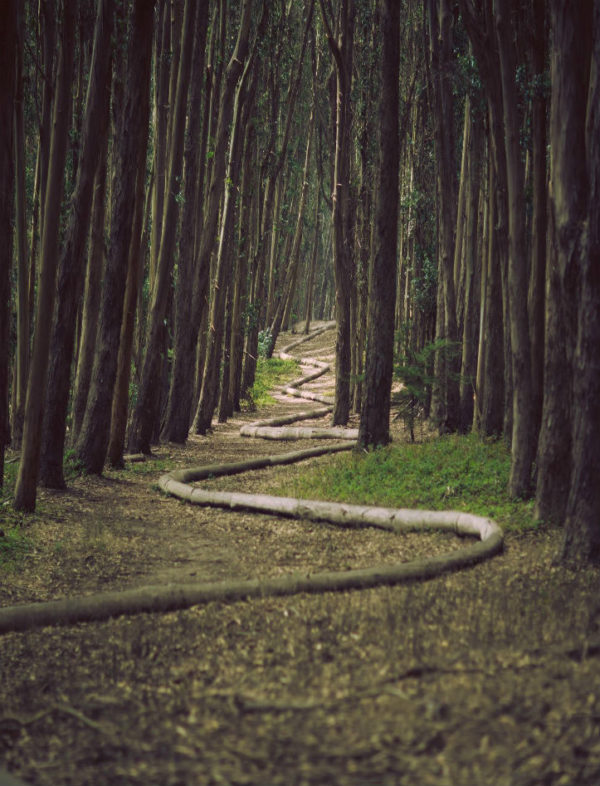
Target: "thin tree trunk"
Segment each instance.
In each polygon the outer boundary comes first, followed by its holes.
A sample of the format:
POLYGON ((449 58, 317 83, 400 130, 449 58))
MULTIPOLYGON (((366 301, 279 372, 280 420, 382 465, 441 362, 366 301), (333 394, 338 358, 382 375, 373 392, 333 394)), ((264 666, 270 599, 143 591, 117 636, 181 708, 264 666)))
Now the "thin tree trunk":
POLYGON ((163 356, 161 349, 165 342, 165 323, 169 299, 167 292, 173 267, 179 207, 178 197, 183 169, 183 156, 188 88, 192 62, 194 36, 187 32, 194 28, 197 5, 195 0, 186 0, 184 21, 182 27, 183 42, 178 74, 171 145, 169 153, 169 180, 161 240, 149 317, 148 337, 137 404, 133 415, 129 438, 129 448, 134 452, 150 453, 150 447, 158 416, 160 380, 162 376, 163 356))
POLYGON ((83 303, 83 310, 72 409, 71 443, 75 444, 78 437, 85 412, 90 381, 93 366, 102 283, 102 278, 105 255, 105 236, 106 200, 108 139, 105 138, 103 147, 99 155, 99 161, 95 176, 94 195, 83 303))
POLYGON ((527 253, 524 178, 520 146, 520 128, 516 82, 516 52, 513 40, 513 30, 509 0, 496 0, 496 21, 500 55, 503 99, 509 209, 509 253, 508 280, 513 394, 513 410, 509 494, 514 498, 526 498, 531 494, 533 462, 535 458, 537 441, 536 421, 533 412, 530 340, 527 301, 529 274, 527 253))
POLYGON ((224 99, 220 112, 220 127, 223 123, 228 127, 233 122, 230 141, 229 162, 226 179, 228 186, 225 193, 218 252, 215 267, 213 293, 209 319, 204 369, 201 391, 194 423, 195 432, 203 434, 210 428, 217 401, 221 352, 222 348, 227 279, 230 275, 231 259, 231 244, 235 223, 235 205, 239 177, 241 146, 241 115, 244 97, 245 84, 251 60, 246 66, 246 70, 241 73, 248 55, 251 12, 251 0, 245 1, 235 50, 227 67, 225 76, 224 99))
POLYGON ((14 448, 18 449, 21 443, 29 364, 30 338, 28 246, 26 232, 25 148, 23 51, 25 28, 25 8, 23 3, 17 3, 16 79, 14 145, 15 151, 15 228, 17 267, 17 346, 15 360, 15 372, 14 403, 12 429, 12 440, 14 448))
POLYGON ((19 0, 7 0, 0 7, 0 184, 0 236, 4 239, 0 245, 0 489, 3 485, 5 448, 10 442, 10 432, 8 398, 9 376, 10 327, 9 313, 10 295, 10 273, 12 254, 14 180, 13 147, 15 100, 15 84, 18 40, 17 29, 17 20, 19 0))
POLYGON ((58 270, 58 301, 56 307, 51 341, 40 471, 40 483, 53 488, 64 488, 63 458, 76 324, 74 317, 81 296, 84 268, 83 261, 93 199, 93 184, 99 156, 109 131, 108 114, 110 90, 111 39, 113 26, 113 0, 103 0, 98 4, 90 80, 86 102, 81 158, 77 171, 77 179, 71 202, 70 219, 67 227, 58 270))
POLYGON ((60 60, 54 109, 48 180, 45 199, 39 287, 34 340, 27 391, 21 458, 15 492, 14 508, 32 512, 35 508, 40 461, 43 418, 52 320, 53 316, 59 243, 60 209, 63 195, 65 168, 72 102, 71 93, 74 57, 75 0, 65 0, 62 27, 60 60))
POLYGON ((187 361, 191 356, 189 344, 197 341, 197 332, 193 336, 190 324, 194 283, 195 249, 198 243, 197 217, 202 212, 201 197, 203 187, 204 161, 207 139, 207 128, 202 129, 202 95, 204 84, 205 54, 208 19, 208 0, 204 0, 199 6, 195 30, 195 39, 191 78, 188 124, 186 135, 184 155, 185 179, 185 192, 179 248, 178 276, 177 280, 174 349, 170 388, 164 425, 161 434, 162 439, 183 444, 188 436, 190 421, 189 407, 182 406, 181 391, 187 386, 186 377, 191 376, 187 361))
POLYGON ((111 405, 117 369, 118 351, 129 250, 132 232, 137 170, 131 163, 146 158, 140 151, 146 149, 148 136, 150 67, 152 47, 153 3, 146 0, 135 0, 128 51, 127 81, 124 108, 121 114, 116 142, 114 173, 112 190, 111 236, 102 296, 97 346, 86 412, 76 447, 77 455, 88 473, 102 473, 109 441, 111 405))

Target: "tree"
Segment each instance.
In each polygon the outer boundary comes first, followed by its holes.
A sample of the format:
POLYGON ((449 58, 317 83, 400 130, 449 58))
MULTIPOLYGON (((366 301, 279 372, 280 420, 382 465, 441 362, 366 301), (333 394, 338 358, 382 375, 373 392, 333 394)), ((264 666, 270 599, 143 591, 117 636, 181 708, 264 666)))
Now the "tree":
POLYGON ((165 209, 150 308, 147 343, 137 404, 134 413, 129 438, 130 448, 135 452, 149 453, 157 416, 157 409, 160 399, 157 393, 162 375, 165 341, 165 320, 169 301, 168 290, 171 285, 170 277, 173 269, 179 209, 178 198, 183 170, 183 158, 188 89, 192 63, 194 36, 191 32, 195 26, 197 3, 193 0, 186 0, 183 23, 181 27, 181 51, 172 116, 173 123, 168 154, 168 188, 166 194, 165 209))
POLYGON ((93 200, 93 187, 100 154, 105 146, 104 141, 108 134, 108 110, 110 99, 111 38, 113 27, 114 0, 100 0, 97 11, 91 69, 82 134, 81 157, 77 169, 76 182, 70 205, 70 213, 58 269, 58 295, 52 332, 41 458, 40 479, 43 484, 55 488, 64 488, 63 458, 71 377, 71 368, 75 341, 76 321, 73 317, 81 296, 84 270, 83 261, 93 200))
POLYGON ((49 170, 44 203, 44 214, 41 251, 41 262, 33 348, 27 390, 21 458, 15 492, 15 509, 31 511, 35 508, 40 459, 45 394, 56 283, 56 274, 59 246, 60 211, 65 177, 65 165, 71 117, 73 68, 75 43, 74 39, 76 2, 72 0, 64 0, 60 51, 56 93, 53 111, 53 125, 50 146, 49 170))
POLYGON ((400 4, 395 0, 382 0, 380 14, 382 39, 381 90, 379 113, 380 135, 379 181, 376 220, 376 251, 370 275, 365 386, 359 431, 358 444, 364 448, 387 444, 390 440, 389 427, 390 399, 393 367, 394 325, 396 298, 397 237, 399 192, 398 174, 400 157, 399 120, 400 4))
POLYGON ((127 78, 123 110, 120 115, 114 154, 115 158, 112 191, 111 232, 103 287, 95 358, 85 415, 76 446, 76 454, 88 473, 102 473, 109 441, 111 404, 117 367, 118 351, 129 250, 135 204, 135 191, 139 164, 144 162, 148 136, 150 68, 152 47, 153 3, 146 0, 135 0, 131 16, 127 63, 127 78))
POLYGON ((333 27, 334 21, 331 8, 327 10, 325 0, 321 0, 321 9, 328 42, 335 65, 336 82, 335 103, 335 151, 332 194, 332 219, 337 331, 336 342, 336 382, 333 425, 344 425, 348 420, 350 412, 351 342, 351 310, 354 281, 351 251, 350 215, 350 141, 354 16, 354 0, 342 0, 339 11, 338 31, 336 36, 333 27))
POLYGON ((13 119, 15 94, 17 31, 17 12, 18 0, 8 0, 0 7, 0 181, 3 185, 0 191, 0 234, 4 239, 0 248, 0 488, 3 484, 5 447, 10 443, 10 426, 8 414, 9 335, 10 274, 12 251, 12 227, 14 184, 13 151, 13 119))

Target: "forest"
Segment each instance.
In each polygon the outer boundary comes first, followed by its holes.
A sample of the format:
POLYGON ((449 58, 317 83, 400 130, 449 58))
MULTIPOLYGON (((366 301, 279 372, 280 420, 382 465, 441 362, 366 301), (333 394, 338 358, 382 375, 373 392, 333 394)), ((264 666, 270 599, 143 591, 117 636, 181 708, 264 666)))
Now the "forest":
POLYGON ((345 425, 354 412, 360 415, 359 445, 366 448, 388 444, 393 369, 422 365, 426 381, 418 412, 443 433, 468 432, 504 439, 511 448, 510 496, 535 500, 536 518, 563 527, 562 562, 579 563, 600 559, 600 417, 599 108, 600 7, 590 0, 580 2, 487 0, 338 0, 213 0, 4 0, 0 14, 1 191, 0 371, 0 459, 9 446, 21 455, 13 503, 18 510, 33 511, 38 487, 64 488, 64 454, 74 455, 87 474, 122 465, 124 453, 148 453, 158 441, 180 443, 230 418, 253 383, 259 353, 269 355, 279 334, 300 320, 336 319, 336 383, 332 425, 345 425))
POLYGON ((0 784, 56 785, 268 786, 598 786, 600 774, 600 1, 592 0, 0 0, 0 784))

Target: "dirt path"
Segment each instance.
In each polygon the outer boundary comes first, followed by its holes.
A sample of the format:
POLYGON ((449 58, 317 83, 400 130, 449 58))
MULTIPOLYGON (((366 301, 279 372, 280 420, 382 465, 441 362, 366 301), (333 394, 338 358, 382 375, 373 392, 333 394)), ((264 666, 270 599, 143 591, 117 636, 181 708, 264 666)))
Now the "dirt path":
MULTIPOLYGON (((0 764, 35 786, 176 786, 230 784, 265 786, 594 786, 600 783, 600 644, 596 609, 600 576, 597 570, 570 574, 551 565, 559 533, 549 531, 507 538, 506 553, 486 564, 423 584, 344 593, 260 599, 227 605, 214 603, 186 610, 0 636, 0 764)), ((239 425, 263 414, 246 412, 205 437, 193 437, 185 447, 162 445, 155 460, 127 472, 73 480, 67 493, 41 492, 40 511, 30 526, 37 545, 19 572, 5 577, 0 588, 1 605, 163 582, 259 577, 398 561, 449 550, 451 536, 395 536, 372 530, 340 530, 324 525, 192 507, 161 495, 154 484, 165 470, 288 450, 290 446, 239 437, 239 425)), ((284 493, 293 489, 295 468, 287 467, 219 480, 219 486, 284 493)), ((310 352, 332 355, 331 335, 310 352)), ((268 415, 298 407, 296 402, 279 401, 268 415)), ((325 388, 333 382, 325 378, 314 384, 325 388)))

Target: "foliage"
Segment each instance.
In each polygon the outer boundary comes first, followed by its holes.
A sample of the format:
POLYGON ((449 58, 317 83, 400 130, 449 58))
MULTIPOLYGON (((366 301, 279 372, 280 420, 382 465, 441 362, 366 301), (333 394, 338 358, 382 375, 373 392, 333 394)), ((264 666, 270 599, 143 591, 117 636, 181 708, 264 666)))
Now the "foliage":
POLYGON ((274 388, 292 379, 297 375, 298 369, 298 365, 296 361, 292 360, 284 360, 277 358, 272 358, 268 359, 262 356, 259 356, 256 369, 256 373, 254 385, 249 393, 248 399, 249 405, 259 406, 271 403, 273 400, 269 393, 274 388))
POLYGON ((258 354, 260 358, 267 358, 270 356, 273 346, 273 337, 270 328, 267 328, 259 332, 258 337, 258 354))
POLYGON ((293 479, 295 496, 389 507, 421 508, 435 510, 454 509, 491 517, 506 529, 523 531, 537 528, 540 524, 533 519, 533 502, 514 501, 509 498, 507 489, 510 466, 510 454, 504 441, 483 441, 474 435, 450 435, 420 444, 397 444, 362 454, 347 454, 335 456, 325 464, 322 460, 317 467, 299 467, 293 479))
POLYGON ((6 529, 0 529, 0 568, 4 569, 12 567, 16 567, 25 554, 31 550, 31 541, 23 532, 22 528, 18 526, 12 526, 6 529))
POLYGON ((392 397, 392 403, 397 409, 397 416, 402 418, 405 426, 410 432, 411 441, 415 442, 414 430, 417 419, 425 413, 431 394, 431 390, 437 381, 434 372, 434 358, 437 353, 443 353, 448 359, 460 350, 460 345, 445 339, 439 339, 426 345, 419 351, 414 350, 409 346, 405 348, 405 353, 395 360, 394 377, 402 383, 402 388, 392 397))

